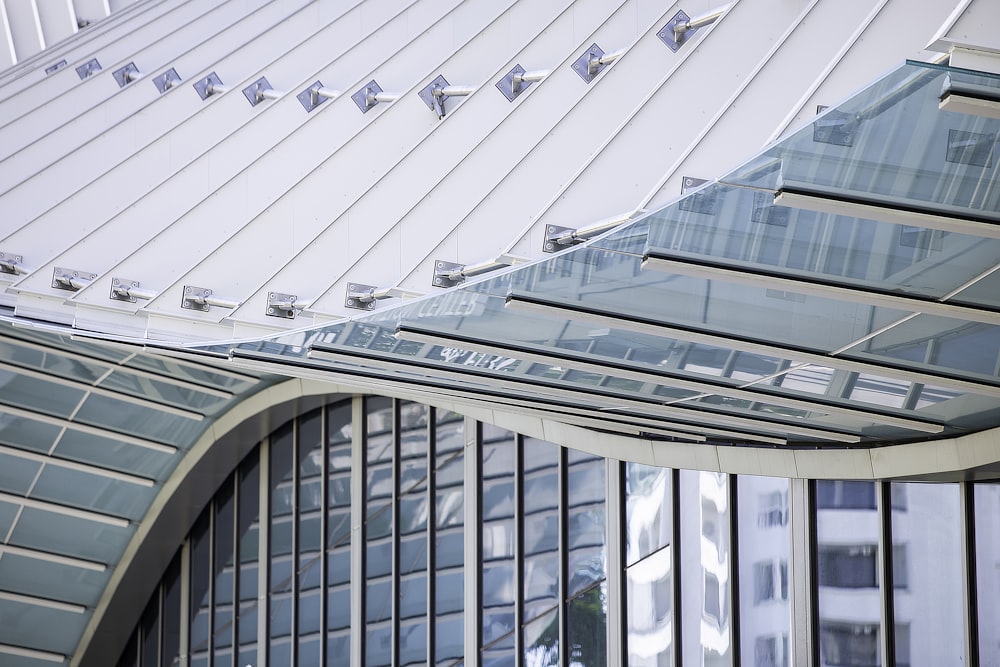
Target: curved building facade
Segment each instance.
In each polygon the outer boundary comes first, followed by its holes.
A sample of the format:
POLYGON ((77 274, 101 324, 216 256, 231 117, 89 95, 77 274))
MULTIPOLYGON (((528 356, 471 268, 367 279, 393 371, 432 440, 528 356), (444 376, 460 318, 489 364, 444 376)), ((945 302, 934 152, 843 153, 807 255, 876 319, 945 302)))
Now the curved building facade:
POLYGON ((1000 160, 1000 6, 989 0, 806 0, 664 3, 641 0, 270 0, 0 1, 0 237, 0 667, 170 667, 710 665, 714 667, 999 665, 997 590, 1000 585, 1000 160))

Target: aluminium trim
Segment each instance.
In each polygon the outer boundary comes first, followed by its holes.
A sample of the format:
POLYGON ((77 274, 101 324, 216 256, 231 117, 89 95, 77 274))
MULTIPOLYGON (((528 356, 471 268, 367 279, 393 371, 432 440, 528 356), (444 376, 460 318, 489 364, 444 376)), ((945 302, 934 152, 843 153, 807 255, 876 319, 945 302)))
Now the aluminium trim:
POLYGON ((149 488, 153 487, 157 483, 154 479, 121 472, 99 466, 73 461, 39 453, 34 451, 25 450, 0 444, 0 454, 15 457, 40 463, 47 465, 51 465, 92 475, 129 483, 149 488))
POLYGON ((100 562, 65 556, 34 549, 7 544, 0 544, 0 556, 6 553, 17 556, 37 560, 98 572, 105 572, 109 567, 105 564, 100 562))
MULTIPOLYGON (((442 396, 450 401, 459 400, 468 403, 483 403, 487 406, 498 404, 528 412, 536 412, 544 417, 566 421, 567 414, 592 415, 592 410, 555 400, 547 396, 534 396, 526 399, 523 389, 516 397, 502 391, 481 389, 473 387, 458 388, 443 381, 435 381, 428 376, 414 377, 399 377, 389 370, 365 369, 355 365, 344 367, 320 367, 302 360, 291 361, 271 355, 253 352, 235 351, 233 361, 245 367, 269 371, 277 369, 286 374, 327 382, 333 377, 344 378, 363 392, 373 389, 402 390, 412 394, 415 390, 430 396, 442 396), (544 410, 540 405, 552 406, 554 410, 544 410)), ((712 427, 699 427, 657 418, 609 413, 596 421, 599 429, 628 433, 653 433, 660 424, 680 429, 697 429, 701 433, 667 432, 663 435, 694 442, 708 442, 702 433, 741 438, 772 445, 784 445, 788 442, 783 438, 729 431, 712 427)))
POLYGON ((71 613, 82 614, 88 610, 86 606, 59 601, 51 599, 5 591, 0 591, 0 600, 4 600, 28 605, 42 607, 58 611, 62 611, 71 613))
POLYGON ((76 431, 108 439, 115 440, 161 453, 172 455, 178 451, 177 447, 162 443, 143 439, 111 430, 80 423, 1 403, 0 404, 4 412, 10 415, 76 431))
POLYGON ((60 664, 65 664, 66 656, 62 654, 53 653, 51 652, 25 648, 8 644, 0 643, 0 654, 10 655, 25 658, 45 661, 60 664))
POLYGON ((131 524, 128 519, 103 513, 78 508, 43 500, 21 496, 0 491, 0 501, 61 515, 107 525, 120 528, 126 528, 131 524))
POLYGON ((963 215, 959 209, 949 210, 930 204, 917 206, 918 202, 903 201, 889 203, 883 199, 879 201, 864 199, 850 193, 833 190, 828 192, 814 187, 785 183, 774 194, 774 205, 783 206, 816 212, 871 220, 904 226, 918 226, 923 228, 995 239, 1000 239, 1000 218, 991 217, 985 211, 978 215, 963 215))
MULTIPOLYGON (((71 379, 63 376, 39 371, 14 364, 0 361, 0 370, 5 370, 12 373, 64 386, 70 386, 81 390, 87 393, 144 407, 194 421, 201 421, 205 418, 203 414, 156 401, 123 393, 78 380, 71 379)), ((103 377, 96 381, 102 381, 103 377)))
MULTIPOLYGON (((550 394, 562 395, 577 400, 582 396, 592 399, 611 401, 619 405, 612 407, 596 407, 601 411, 622 410, 635 410, 648 414, 655 414, 669 418, 711 423, 723 426, 747 429, 782 436, 790 434, 848 443, 860 443, 860 436, 848 432, 800 426, 778 421, 767 420, 763 414, 760 418, 701 410, 675 407, 654 401, 643 401, 635 397, 621 396, 609 391, 586 390, 559 386, 541 379, 509 378, 486 373, 476 369, 458 367, 453 369, 431 362, 407 362, 389 359, 370 350, 360 354, 345 350, 335 351, 316 346, 315 350, 335 361, 409 373, 421 372, 444 380, 459 381, 478 380, 493 386, 501 386, 516 391, 524 391, 526 385, 537 387, 550 394)), ((751 434, 745 433, 742 437, 751 438, 751 434)))
POLYGON ((928 433, 941 433, 944 426, 931 422, 894 416, 883 413, 801 399, 733 386, 679 377, 675 374, 643 368, 620 362, 606 362, 582 359, 567 350, 553 348, 551 355, 546 351, 536 351, 521 345, 513 345, 496 341, 479 341, 463 337, 414 328, 408 325, 400 325, 397 329, 397 338, 428 344, 439 344, 444 341, 466 350, 493 354, 504 352, 524 361, 555 365, 585 372, 589 372, 647 383, 668 384, 673 387, 758 402, 866 419, 875 422, 928 433))
POLYGON ((185 380, 130 366, 124 365, 137 355, 134 349, 131 357, 124 359, 119 363, 97 357, 93 357, 82 353, 70 351, 24 339, 11 337, 7 339, 18 346, 45 353, 49 353, 84 363, 100 366, 124 373, 174 386, 190 389, 197 392, 219 398, 228 399, 234 396, 233 392, 185 380))
POLYGON ((570 320, 590 322, 599 326, 659 337, 666 337, 739 351, 787 359, 851 372, 880 374, 885 377, 911 382, 928 384, 994 398, 1000 398, 1000 386, 976 382, 907 367, 901 364, 878 363, 855 360, 815 351, 761 342, 748 338, 729 337, 693 328, 683 328, 677 325, 657 322, 619 313, 613 313, 590 308, 574 308, 572 305, 525 295, 512 294, 507 297, 506 308, 548 317, 562 317, 570 320))
POLYGON ((662 272, 764 288, 768 288, 808 295, 947 318, 994 325, 1000 324, 1000 311, 954 304, 931 299, 888 293, 882 290, 875 291, 849 285, 832 283, 801 275, 776 275, 756 267, 735 267, 712 261, 671 255, 663 249, 649 248, 643 260, 642 268, 662 272))

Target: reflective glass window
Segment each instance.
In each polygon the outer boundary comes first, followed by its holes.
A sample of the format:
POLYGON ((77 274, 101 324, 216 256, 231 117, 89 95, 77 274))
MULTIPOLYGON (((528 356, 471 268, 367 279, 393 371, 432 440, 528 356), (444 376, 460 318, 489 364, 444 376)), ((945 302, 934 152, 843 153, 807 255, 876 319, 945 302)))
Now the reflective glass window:
POLYGON ((224 485, 217 497, 215 505, 213 569, 215 579, 214 584, 214 611, 213 642, 214 664, 222 664, 232 661, 232 656, 235 618, 234 609, 234 581, 235 577, 234 560, 235 555, 234 532, 234 491, 232 477, 224 485))
POLYGON ((328 470, 327 511, 328 519, 326 556, 327 572, 327 667, 347 667, 350 663, 350 575, 351 517, 351 449, 353 433, 351 401, 345 401, 330 407, 327 412, 328 470))
POLYGON ((257 664, 259 567, 260 513, 260 482, 259 449, 255 449, 244 461, 238 470, 239 494, 237 513, 237 529, 239 558, 238 585, 239 615, 237 621, 238 662, 242 665, 257 664))
POLYGON ((398 581, 399 650, 400 654, 398 664, 405 666, 427 664, 428 585, 428 549, 429 487, 428 483, 429 429, 430 408, 416 403, 402 402, 399 411, 400 455, 397 493, 399 514, 397 529, 399 533, 400 549, 398 581))
POLYGON ((727 476, 722 474, 682 470, 680 474, 680 495, 681 505, 679 510, 682 584, 681 614, 683 663, 727 665, 732 663, 731 638, 731 602, 729 569, 731 560, 730 545, 728 486, 727 476))
POLYGON ((297 455, 297 476, 298 515, 296 527, 298 552, 296 572, 298 601, 297 622, 299 661, 317 665, 319 660, 322 605, 324 597, 322 590, 323 550, 322 522, 325 512, 323 493, 325 481, 323 477, 324 446, 322 429, 323 411, 314 411, 298 419, 296 451, 297 455), (309 661, 309 656, 315 656, 315 660, 309 661))
POLYGON ((291 667, 293 633, 293 607, 295 535, 294 488, 295 465, 294 452, 294 424, 287 424, 276 431, 270 441, 270 545, 269 582, 270 590, 268 598, 270 643, 268 664, 274 667, 291 667))
POLYGON ((163 610, 161 624, 161 647, 160 663, 161 667, 173 667, 180 664, 181 614, 181 561, 179 551, 172 560, 164 576, 162 584, 163 610))
POLYGON ((1000 627, 1000 484, 991 484, 981 483, 974 486, 976 565, 980 660, 982 665, 1000 665, 1000 635, 994 630, 1000 627))
MULTIPOLYGON (((525 438, 523 442, 523 576, 523 620, 527 623, 558 606, 559 601, 560 555, 560 494, 559 467, 561 448, 555 445, 531 438, 525 438)), ((558 611, 554 621, 558 628, 558 611)))
POLYGON ((434 505, 435 537, 435 610, 433 622, 435 626, 435 663, 440 666, 452 665, 464 658, 464 559, 465 512, 464 495, 464 417, 439 409, 435 414, 435 501, 434 505))
POLYGON ((818 612, 820 627, 820 648, 822 663, 830 665, 879 665, 878 630, 881 618, 880 579, 877 575, 876 553, 880 531, 875 501, 878 487, 872 482, 817 482, 817 545, 818 612))
POLYGON ((672 470, 633 463, 625 463, 625 533, 626 569, 625 576, 626 598, 626 632, 628 664, 641 667, 668 667, 674 663, 673 658, 673 519, 672 470))
POLYGON ((366 450, 367 482, 365 506, 366 526, 366 582, 365 597, 366 640, 365 663, 368 667, 389 666, 393 660, 392 649, 393 584, 393 514, 395 441, 394 432, 395 405, 391 399, 379 398, 365 398, 366 427, 366 450))
POLYGON ((189 615, 190 621, 189 632, 192 667, 206 667, 209 663, 209 635, 211 623, 211 582, 212 574, 211 553, 210 514, 206 510, 199 518, 192 529, 190 555, 190 599, 191 605, 189 615))
MULTIPOLYGON (((517 441, 513 433, 483 425, 481 453, 483 478, 481 503, 482 525, 482 641, 485 647, 514 632, 515 627, 515 605, 519 583, 517 579, 515 563, 516 549, 515 490, 517 441)), ((483 653, 483 660, 487 661, 487 652, 483 653)))
POLYGON ((755 476, 740 476, 737 481, 738 503, 738 557, 740 592, 740 650, 744 660, 753 660, 754 667, 781 667, 788 664, 787 644, 791 629, 790 583, 790 535, 788 521, 788 499, 789 483, 787 479, 755 476))
POLYGON ((925 667, 965 663, 963 596, 960 500, 958 484, 942 484, 892 483, 894 487, 905 495, 905 509, 892 509, 892 532, 894 547, 903 547, 906 555, 894 557, 894 585, 898 579, 905 583, 905 587, 895 586, 894 601, 896 632, 895 649, 898 662, 907 663, 914 667, 925 667))
POLYGON ((141 645, 140 654, 143 667, 147 665, 154 666, 158 665, 159 647, 159 609, 160 601, 159 590, 157 590, 152 597, 142 615, 140 624, 141 630, 141 645))

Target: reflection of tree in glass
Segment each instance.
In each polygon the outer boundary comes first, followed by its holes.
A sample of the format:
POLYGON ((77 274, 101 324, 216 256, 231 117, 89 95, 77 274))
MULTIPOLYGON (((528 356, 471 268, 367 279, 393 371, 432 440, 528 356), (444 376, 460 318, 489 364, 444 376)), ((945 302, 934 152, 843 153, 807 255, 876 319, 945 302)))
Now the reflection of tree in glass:
MULTIPOLYGON (((568 615, 569 666, 574 667, 604 667, 607 663, 607 607, 604 586, 606 582, 602 581, 570 600, 568 607, 568 615)), ((546 667, 559 665, 559 618, 558 613, 552 612, 538 622, 547 624, 535 640, 525 651, 525 666, 530 667, 546 667)))

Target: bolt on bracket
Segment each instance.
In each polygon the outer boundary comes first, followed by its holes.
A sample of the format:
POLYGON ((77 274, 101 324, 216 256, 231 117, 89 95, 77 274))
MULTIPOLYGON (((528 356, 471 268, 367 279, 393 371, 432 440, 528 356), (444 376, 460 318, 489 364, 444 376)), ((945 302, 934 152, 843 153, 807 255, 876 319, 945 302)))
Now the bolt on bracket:
POLYGON ((114 78, 118 84, 120 88, 122 88, 141 77, 141 73, 133 61, 112 72, 114 78))
POLYGON ((192 84, 202 100, 206 100, 209 96, 225 91, 221 80, 215 72, 212 72, 204 78, 192 84))
POLYGON ((422 99, 429 108, 436 113, 440 120, 446 115, 445 102, 449 97, 442 92, 449 84, 443 75, 439 75, 426 86, 418 92, 418 96, 422 99))
POLYGON ((708 182, 708 179, 692 177, 683 177, 681 183, 681 195, 685 194, 698 188, 708 182))
POLYGON ((345 307, 360 310, 374 310, 376 301, 375 292, 378 286, 356 283, 350 283, 347 287, 347 291, 345 301, 345 307))
POLYGON ((261 77, 249 86, 241 90, 250 103, 251 107, 256 106, 265 99, 275 100, 280 98, 283 94, 273 90, 274 89, 265 77, 261 77))
POLYGON ((1 252, 0 253, 0 273, 10 274, 15 276, 19 274, 18 267, 23 260, 23 256, 1 252))
POLYGON ((507 99, 512 102, 535 81, 522 78, 526 71, 521 65, 517 64, 495 85, 507 99))
POLYGON ((273 292, 269 292, 267 302, 266 315, 288 319, 295 319, 301 307, 297 305, 298 296, 291 294, 273 292))
POLYGON ((131 294, 130 290, 139 288, 139 281, 117 278, 113 278, 109 297, 113 300, 121 301, 125 302, 136 303, 136 297, 131 294))
POLYGON ((172 88, 181 81, 181 78, 174 68, 171 68, 153 79, 154 85, 158 91, 161 94, 172 88))
POLYGON ((433 278, 432 282, 433 286, 437 287, 448 288, 456 286, 464 282, 466 278, 460 273, 466 266, 463 264, 436 260, 434 266, 433 278))
POLYGON ((77 291, 86 286, 96 278, 98 274, 89 272, 57 267, 53 268, 53 275, 51 283, 51 287, 57 289, 71 291, 77 291))
POLYGON ((372 80, 362 88, 353 94, 352 98, 362 113, 366 113, 372 108, 380 102, 378 95, 383 92, 382 89, 376 81, 372 80))
POLYGON ((601 59, 606 53, 594 42, 585 53, 572 64, 572 68, 588 85, 607 65, 607 63, 602 63, 601 59))
POLYGON ((210 304, 206 301, 213 293, 212 289, 185 285, 182 296, 181 308, 187 309, 198 310, 204 312, 208 312, 210 308, 210 304))
POLYGON ((51 74, 66 66, 68 64, 65 58, 45 68, 44 73, 47 75, 51 74))
POLYGON ((325 88, 321 81, 317 80, 305 90, 299 93, 296 97, 302 105, 306 112, 310 112, 328 100, 334 99, 343 93, 339 91, 325 88))
POLYGON ((552 225, 546 225, 542 248, 543 252, 552 253, 583 241, 583 239, 574 239, 569 242, 559 240, 568 237, 572 238, 572 234, 578 230, 574 228, 552 225))
POLYGON ((97 58, 93 58, 76 67, 75 70, 81 80, 85 79, 102 70, 102 68, 97 58))

